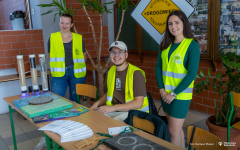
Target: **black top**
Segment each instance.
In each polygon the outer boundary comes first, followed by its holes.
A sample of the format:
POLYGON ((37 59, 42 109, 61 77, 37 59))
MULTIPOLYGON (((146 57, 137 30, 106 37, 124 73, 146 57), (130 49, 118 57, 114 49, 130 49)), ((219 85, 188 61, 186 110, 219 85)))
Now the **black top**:
MULTIPOLYGON (((63 43, 65 52, 65 65, 66 67, 74 65, 72 57, 72 40, 68 43, 63 43)), ((82 42, 82 47, 83 53, 86 52, 85 47, 85 45, 83 41, 82 42)), ((50 53, 50 39, 49 37, 48 44, 48 53, 50 53)))

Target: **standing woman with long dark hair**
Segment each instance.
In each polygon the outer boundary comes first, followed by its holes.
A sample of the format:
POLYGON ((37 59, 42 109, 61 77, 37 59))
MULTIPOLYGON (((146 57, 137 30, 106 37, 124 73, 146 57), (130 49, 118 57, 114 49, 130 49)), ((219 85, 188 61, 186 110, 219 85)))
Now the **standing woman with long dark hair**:
POLYGON ((70 100, 77 102, 76 88, 76 84, 80 83, 83 84, 85 83, 86 67, 85 62, 86 56, 85 47, 84 43, 82 39, 82 35, 77 34, 73 32, 73 19, 71 15, 67 14, 62 14, 60 19, 60 23, 59 23, 61 31, 60 32, 52 33, 49 39, 48 46, 48 50, 50 57, 50 69, 52 77, 51 82, 51 91, 63 97, 64 97, 68 86, 69 86, 69 90, 70 100))
POLYGON ((160 49, 155 69, 155 73, 160 93, 162 106, 167 118, 169 122, 169 130, 171 143, 172 143, 185 149, 184 131, 183 133, 182 127, 186 117, 193 94, 194 80, 196 76, 198 69, 200 57, 200 52, 198 42, 194 39, 188 19, 182 11, 177 10, 170 13, 167 19, 165 34, 163 39, 160 45, 160 49))

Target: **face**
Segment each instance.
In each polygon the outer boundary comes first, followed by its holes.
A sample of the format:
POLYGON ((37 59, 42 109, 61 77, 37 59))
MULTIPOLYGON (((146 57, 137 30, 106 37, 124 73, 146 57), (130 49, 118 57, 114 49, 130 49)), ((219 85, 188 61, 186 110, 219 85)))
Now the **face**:
POLYGON ((63 17, 63 15, 60 19, 60 23, 59 23, 61 31, 65 32, 69 32, 71 28, 73 25, 71 22, 71 18, 67 17, 63 17))
POLYGON ((175 37, 180 35, 181 37, 183 34, 183 23, 179 18, 178 16, 174 15, 170 17, 168 21, 168 27, 170 32, 174 37, 175 35, 175 37))
POLYGON ((127 52, 116 47, 113 47, 110 52, 110 56, 111 60, 112 61, 114 65, 119 66, 120 66, 125 63, 128 56, 128 53, 127 52))

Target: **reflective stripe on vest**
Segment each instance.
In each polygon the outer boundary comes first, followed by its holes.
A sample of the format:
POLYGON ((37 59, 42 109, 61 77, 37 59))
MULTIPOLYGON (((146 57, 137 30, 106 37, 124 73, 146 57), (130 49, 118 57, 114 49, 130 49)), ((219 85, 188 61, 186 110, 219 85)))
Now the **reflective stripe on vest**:
POLYGON ((77 73, 86 72, 86 67, 78 69, 74 69, 74 73, 77 73))
POLYGON ((60 58, 50 58, 50 61, 53 62, 58 62, 63 61, 64 63, 64 57, 60 58))
MULTIPOLYGON (((127 64, 129 64, 127 73, 126 77, 125 88, 125 103, 126 103, 130 102, 134 100, 133 85, 133 77, 134 73, 136 70, 140 70, 142 73, 145 79, 145 81, 146 83, 145 72, 137 67, 132 65, 129 63, 127 64)), ((109 106, 113 105, 112 101, 113 97, 114 88, 115 84, 116 70, 116 66, 112 66, 109 71, 108 73, 107 82, 107 90, 108 88, 107 95, 107 100, 106 104, 109 106)), ((147 95, 144 99, 142 108, 136 109, 139 110, 149 113, 149 107, 147 95)))
POLYGON ((73 62, 76 63, 82 63, 86 61, 83 59, 74 59, 73 62))
POLYGON ((177 73, 172 72, 162 71, 162 75, 175 78, 183 79, 186 75, 187 74, 177 73))
MULTIPOLYGON (((61 32, 55 32, 57 33, 52 33, 50 37, 50 67, 51 73, 53 77, 63 77, 65 73, 65 52, 61 34, 61 32)), ((85 77, 86 73, 86 65, 84 60, 84 56, 82 50, 82 36, 78 34, 72 33, 72 54, 74 65, 73 70, 74 68, 74 76, 77 78, 85 77)))
MULTIPOLYGON (((173 91, 176 87, 177 86, 165 85, 165 90, 169 90, 173 91)), ((183 91, 181 92, 184 93, 192 93, 193 92, 193 88, 188 88, 183 91)))
MULTIPOLYGON (((193 39, 191 39, 185 38, 179 45, 171 55, 169 59, 168 58, 169 51, 171 47, 171 45, 166 49, 162 51, 162 56, 161 54, 162 62, 162 73, 164 86, 167 93, 171 93, 181 82, 186 76, 188 73, 188 69, 187 71, 183 64, 186 52, 193 39)), ((190 100, 192 99, 192 95, 194 84, 194 79, 189 86, 180 93, 179 93, 175 99, 184 100, 190 100)))
POLYGON ((50 71, 53 72, 65 72, 65 68, 50 68, 50 71))

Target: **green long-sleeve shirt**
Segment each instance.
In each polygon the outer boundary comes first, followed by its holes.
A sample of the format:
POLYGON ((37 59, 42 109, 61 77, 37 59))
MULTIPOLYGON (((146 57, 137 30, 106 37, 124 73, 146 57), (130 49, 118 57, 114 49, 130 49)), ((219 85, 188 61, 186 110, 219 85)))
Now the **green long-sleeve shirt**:
MULTIPOLYGON (((198 43, 196 41, 192 41, 188 48, 184 58, 184 62, 183 63, 186 70, 188 70, 188 73, 181 82, 174 90, 174 93, 178 94, 180 93, 188 87, 195 78, 197 73, 199 64, 200 56, 200 52, 198 43)), ((159 89, 165 88, 164 87, 162 75, 162 60, 161 56, 162 52, 161 50, 158 55, 157 64, 156 62, 155 70, 155 74, 157 82, 159 89)), ((176 49, 180 44, 181 43, 173 43, 170 49, 168 56, 168 60, 169 60, 171 55, 176 49)))

